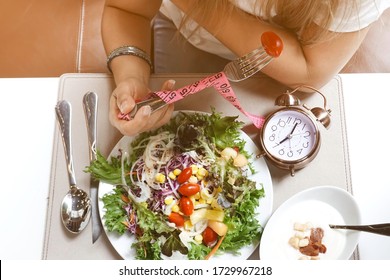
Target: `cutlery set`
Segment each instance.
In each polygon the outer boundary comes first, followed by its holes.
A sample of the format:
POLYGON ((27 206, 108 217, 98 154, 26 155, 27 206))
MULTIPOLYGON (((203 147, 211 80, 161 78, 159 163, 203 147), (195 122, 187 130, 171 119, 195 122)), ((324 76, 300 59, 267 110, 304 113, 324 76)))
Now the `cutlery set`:
MULTIPOLYGON (((73 163, 71 137, 71 120, 72 112, 71 105, 67 100, 62 100, 57 103, 55 109, 58 123, 59 123, 65 153, 70 189, 63 200, 61 207, 61 218, 65 227, 69 232, 77 234, 81 232, 87 225, 92 214, 92 238, 93 244, 98 239, 102 231, 102 225, 99 217, 98 208, 98 182, 90 177, 90 195, 76 186, 76 180, 73 163)), ((90 163, 96 159, 97 145, 97 118, 98 98, 96 93, 92 92, 87 92, 83 98, 83 105, 88 137, 89 153, 90 163)))

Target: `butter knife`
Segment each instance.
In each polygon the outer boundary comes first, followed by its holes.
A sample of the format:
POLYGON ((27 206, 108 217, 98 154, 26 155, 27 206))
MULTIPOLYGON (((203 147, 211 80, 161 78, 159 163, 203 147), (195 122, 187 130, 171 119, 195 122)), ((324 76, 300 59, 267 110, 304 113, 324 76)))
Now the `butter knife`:
MULTIPOLYGON (((83 101, 83 105, 87 128, 88 137, 89 151, 90 163, 96 159, 97 145, 97 121, 98 97, 95 92, 87 92, 84 96, 83 101)), ((98 184, 99 182, 91 177, 90 180, 90 196, 92 207, 92 240, 94 244, 101 234, 102 230, 102 226, 99 215, 98 210, 98 184)))

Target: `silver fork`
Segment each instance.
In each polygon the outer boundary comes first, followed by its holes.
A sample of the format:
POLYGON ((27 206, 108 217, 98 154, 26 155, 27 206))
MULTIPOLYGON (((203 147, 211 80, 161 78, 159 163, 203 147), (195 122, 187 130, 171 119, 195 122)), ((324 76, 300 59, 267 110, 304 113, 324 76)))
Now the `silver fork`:
MULTIPOLYGON (((262 46, 261 46, 247 54, 236 59, 230 62, 225 66, 223 71, 230 82, 239 82, 244 80, 254 75, 271 62, 273 58, 279 55, 272 55, 267 49, 266 42, 264 42, 262 36, 262 46)), ((147 105, 151 106, 151 113, 162 108, 168 104, 162 100, 158 96, 154 96, 141 102, 137 102, 132 110, 128 115, 128 119, 132 119, 140 108, 147 105)), ((279 37, 275 34, 273 34, 277 40, 281 41, 279 37)), ((275 46, 269 46, 272 48, 275 46)))
POLYGON ((266 52, 262 46, 247 54, 232 61, 227 64, 223 70, 229 80, 233 82, 239 82, 244 80, 252 76, 258 72, 272 61, 273 57, 266 52))

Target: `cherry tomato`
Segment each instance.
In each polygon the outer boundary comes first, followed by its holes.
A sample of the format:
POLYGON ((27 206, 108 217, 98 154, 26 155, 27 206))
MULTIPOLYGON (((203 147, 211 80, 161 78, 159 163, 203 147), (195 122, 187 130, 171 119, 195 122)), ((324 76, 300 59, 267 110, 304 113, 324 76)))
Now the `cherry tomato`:
POLYGON ((184 183, 191 177, 192 173, 192 168, 190 167, 185 168, 179 175, 178 174, 177 180, 180 184, 184 183))
POLYGON ((279 57, 282 52, 283 48, 283 43, 279 36, 272 32, 264 32, 261 37, 261 42, 266 52, 271 56, 275 57, 279 57))
POLYGON ((193 203, 189 197, 183 196, 180 200, 179 207, 180 205, 180 210, 186 215, 188 216, 192 214, 194 210, 194 206, 193 203))
POLYGON ((177 226, 183 226, 185 221, 183 216, 177 213, 173 212, 169 215, 168 219, 169 221, 169 222, 177 224, 175 225, 177 226))
POLYGON ((199 192, 200 190, 200 188, 199 184, 193 183, 185 183, 180 186, 178 190, 180 194, 181 194, 185 196, 191 196, 199 192))
POLYGON ((203 238, 203 242, 206 246, 211 247, 215 245, 217 241, 218 237, 218 234, 209 227, 206 227, 202 234, 203 238))

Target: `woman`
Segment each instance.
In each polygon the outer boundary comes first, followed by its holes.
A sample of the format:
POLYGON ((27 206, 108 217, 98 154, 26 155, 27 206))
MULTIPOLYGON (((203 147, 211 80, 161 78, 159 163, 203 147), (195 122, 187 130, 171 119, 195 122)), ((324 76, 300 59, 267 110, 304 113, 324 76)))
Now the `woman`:
MULTIPOLYGON (((113 73, 117 87, 113 92, 110 103, 110 121, 122 134, 131 135, 160 126, 169 120, 173 109, 172 104, 152 114, 149 107, 143 107, 131 121, 125 121, 118 118, 119 113, 128 114, 133 107, 135 100, 144 98, 149 92, 148 85, 151 63, 148 57, 151 47, 151 22, 159 11, 172 20, 186 39, 198 48, 221 56, 228 59, 243 55, 258 47, 261 34, 266 31, 273 31, 282 39, 284 46, 282 55, 263 68, 263 73, 284 84, 291 87, 301 84, 307 84, 319 88, 329 81, 333 76, 339 72, 357 50, 367 33, 372 22, 376 21, 384 10, 390 6, 390 1, 384 0, 252 0, 245 1, 221 0, 151 0, 146 2, 141 0, 107 0, 103 16, 102 29, 104 45, 109 56, 109 66, 113 73), (124 55, 122 46, 132 46, 126 49, 128 55, 124 55)), ((162 89, 172 89, 175 81, 167 80, 162 89)))

